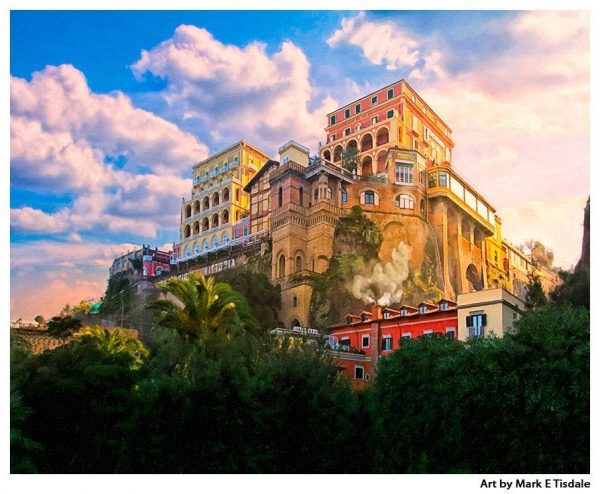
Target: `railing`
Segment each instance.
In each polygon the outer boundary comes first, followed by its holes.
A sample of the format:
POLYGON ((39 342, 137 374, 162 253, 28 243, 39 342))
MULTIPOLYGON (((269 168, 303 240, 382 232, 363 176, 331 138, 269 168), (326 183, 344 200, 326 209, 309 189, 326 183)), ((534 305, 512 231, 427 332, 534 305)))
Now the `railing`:
POLYGON ((469 338, 482 337, 484 336, 484 328, 482 327, 467 327, 468 333, 469 338))

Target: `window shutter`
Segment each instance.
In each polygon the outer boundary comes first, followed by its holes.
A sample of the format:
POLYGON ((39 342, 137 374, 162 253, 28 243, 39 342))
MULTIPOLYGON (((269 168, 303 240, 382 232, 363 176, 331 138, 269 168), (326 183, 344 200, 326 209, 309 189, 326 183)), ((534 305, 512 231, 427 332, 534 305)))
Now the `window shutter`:
POLYGON ((482 314, 482 326, 486 326, 487 324, 487 316, 486 314, 482 314))
POLYGON ((468 327, 472 327, 472 316, 467 316, 466 319, 466 326, 468 327))

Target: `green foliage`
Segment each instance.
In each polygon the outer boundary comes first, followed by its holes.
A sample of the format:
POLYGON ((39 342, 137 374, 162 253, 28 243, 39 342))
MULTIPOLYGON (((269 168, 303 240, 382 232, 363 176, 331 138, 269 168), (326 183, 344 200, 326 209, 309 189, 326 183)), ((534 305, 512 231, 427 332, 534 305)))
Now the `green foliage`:
POLYGON ((345 169, 350 172, 357 170, 360 162, 359 153, 358 148, 349 147, 341 151, 341 166, 345 169))
POLYGON ((12 368, 11 381, 15 382, 23 394, 23 404, 32 411, 22 424, 24 435, 43 446, 32 458, 41 473, 89 473, 112 472, 116 470, 121 444, 120 424, 130 415, 130 399, 133 389, 134 373, 131 369, 131 356, 124 354, 111 354, 88 342, 75 342, 27 358, 12 368))
POLYGON ((205 334, 214 334, 218 332, 225 334, 241 329, 246 329, 255 334, 261 330, 258 322, 252 313, 245 298, 226 283, 217 283, 213 277, 206 278, 203 274, 190 273, 186 279, 181 279, 174 277, 159 283, 158 287, 167 292, 177 299, 178 304, 166 299, 156 300, 148 303, 146 307, 151 310, 156 310, 155 321, 156 326, 176 330, 190 340, 198 339, 205 334))
POLYGON ((131 310, 131 306, 134 298, 134 290, 131 285, 132 284, 129 278, 125 276, 114 276, 109 279, 106 291, 100 309, 100 314, 105 315, 114 315, 121 314, 121 310, 125 315, 131 310))
POLYGON ((383 240, 383 236, 378 228, 363 212, 360 206, 356 205, 351 208, 350 214, 343 216, 338 220, 334 234, 334 253, 355 253, 363 256, 368 259, 373 259, 377 258, 380 245, 383 240))
POLYGON ((259 274, 263 274, 270 279, 271 274, 272 252, 272 247, 270 244, 268 248, 264 253, 255 255, 248 258, 246 263, 245 268, 250 271, 259 274))
POLYGON ((54 316, 47 324, 47 331, 49 335, 64 340, 70 337, 82 327, 82 321, 71 316, 67 316, 63 317, 59 316, 54 316))
POLYGON ((123 334, 117 329, 110 330, 100 326, 93 326, 91 327, 86 327, 79 333, 78 338, 82 341, 89 342, 98 348, 108 353, 113 354, 125 353, 132 358, 132 367, 137 368, 141 366, 144 358, 148 356, 148 351, 140 340, 128 336, 123 334))
POLYGON ((373 392, 376 447, 374 464, 381 472, 476 473, 584 473, 589 471, 589 313, 585 310, 548 304, 525 315, 517 324, 518 331, 502 338, 473 339, 468 344, 442 339, 423 339, 404 343, 402 349, 381 360, 373 392))
POLYGON ((37 315, 34 319, 34 321, 38 323, 38 325, 42 325, 45 321, 44 317, 41 315, 37 315))
POLYGON ((557 303, 583 307, 590 309, 590 274, 588 268, 583 267, 572 273, 561 271, 559 273, 563 283, 556 287, 554 291, 550 294, 550 298, 557 303))
POLYGON ((223 271, 215 276, 219 281, 229 284, 232 288, 243 296, 247 301, 250 309, 259 323, 259 331, 257 336, 263 337, 268 336, 268 331, 276 327, 277 323, 277 312, 281 307, 281 289, 279 285, 272 285, 269 277, 262 273, 257 273, 243 266, 223 271))
POLYGON ((21 427, 26 418, 31 414, 31 410, 23 404, 22 395, 15 384, 11 384, 10 389, 10 469, 11 473, 37 473, 37 468, 32 458, 33 454, 41 449, 40 444, 32 440, 23 434, 21 427))
POLYGON ((528 274, 528 283, 526 287, 526 303, 529 308, 539 307, 546 304, 548 300, 544 291, 540 277, 533 268, 528 274))
POLYGON ((426 301, 434 302, 438 300, 443 296, 443 292, 439 288, 438 282, 437 261, 436 251, 434 242, 431 236, 428 236, 425 247, 425 257, 421 267, 420 271, 411 271, 403 284, 404 291, 403 294, 403 303, 412 304, 417 304, 426 301))
POLYGON ((518 246, 520 250, 530 257, 531 261, 534 266, 542 266, 552 270, 554 255, 552 250, 543 245, 540 241, 531 239, 518 246))

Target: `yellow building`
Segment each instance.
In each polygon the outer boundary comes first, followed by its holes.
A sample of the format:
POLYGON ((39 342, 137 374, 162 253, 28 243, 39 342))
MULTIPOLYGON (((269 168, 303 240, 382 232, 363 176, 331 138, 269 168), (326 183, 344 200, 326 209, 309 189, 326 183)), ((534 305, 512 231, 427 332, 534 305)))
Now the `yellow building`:
POLYGON ((193 166, 193 185, 191 199, 182 199, 179 260, 195 257, 202 253, 217 250, 224 247, 245 234, 236 227, 249 214, 250 202, 249 194, 243 189, 269 159, 264 152, 242 140, 193 166))
POLYGON ((492 288, 504 288, 512 293, 513 291, 506 248, 503 246, 502 229, 501 230, 502 223, 499 217, 495 215, 495 234, 485 239, 485 253, 487 272, 487 287, 492 288))

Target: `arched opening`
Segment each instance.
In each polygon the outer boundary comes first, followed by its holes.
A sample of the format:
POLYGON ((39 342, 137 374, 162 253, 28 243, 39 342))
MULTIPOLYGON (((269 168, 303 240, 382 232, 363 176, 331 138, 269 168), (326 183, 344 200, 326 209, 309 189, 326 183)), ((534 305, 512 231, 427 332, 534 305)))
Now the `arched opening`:
POLYGON ((292 326, 293 328, 297 327, 301 327, 299 320, 297 318, 292 321, 292 326))
POLYGON ((220 203, 219 193, 217 192, 215 192, 212 197, 213 206, 219 205, 220 203))
POLYGON ((331 162, 331 152, 329 150, 325 150, 323 154, 323 159, 327 161, 331 162))
POLYGON ((367 133, 361 138, 360 145, 361 152, 367 151, 372 149, 373 147, 373 139, 371 134, 367 133))
POLYGON ((210 207, 209 197, 207 196, 208 197, 204 197, 203 201, 203 205, 202 207, 203 211, 208 210, 210 207))
POLYGON ((368 205, 375 205, 375 192, 370 190, 368 190, 363 193, 363 204, 368 205))
POLYGON ((219 218, 218 214, 214 213, 212 217, 211 227, 214 228, 219 226, 219 218))
POLYGON ((184 231, 184 237, 187 238, 191 236, 191 230, 190 225, 186 225, 184 231))
POLYGON ((333 197, 333 192, 331 188, 331 187, 328 186, 327 189, 327 199, 332 199, 333 197))
POLYGON ((228 243, 229 241, 229 235, 226 231, 222 236, 222 243, 223 245, 228 243))
POLYGON ((207 240, 204 240, 203 243, 203 251, 205 252, 209 250, 209 244, 207 240))
POLYGON ((462 218, 461 223, 461 232, 463 237, 470 241, 471 237, 471 230, 469 222, 466 218, 462 218))
POLYGON ((186 257, 190 255, 191 255, 191 249, 189 245, 187 246, 186 246, 184 254, 185 256, 186 257))
POLYGON ((385 151, 381 151, 377 156, 377 172, 381 172, 385 171, 387 162, 387 152, 385 151))
POLYGON ((213 249, 214 249, 218 248, 219 244, 218 237, 216 236, 213 237, 212 245, 213 249))
POLYGON ((367 156, 363 158, 361 165, 361 175, 368 175, 373 173, 372 158, 369 156, 367 156))
POLYGON ((237 189, 235 191, 235 201, 239 203, 240 201, 240 191, 241 190, 237 189))
POLYGON ((341 160, 341 156, 343 149, 341 145, 339 145, 334 148, 333 160, 335 164, 341 160))
POLYGON ((389 141, 389 133, 387 127, 382 127, 384 128, 379 129, 376 136, 376 146, 386 145, 389 141))
POLYGON ((301 255, 297 255, 295 259, 295 272, 298 272, 302 270, 303 266, 302 259, 301 255))
POLYGON ((202 231, 207 231, 209 228, 209 220, 208 218, 204 218, 202 224, 202 231))
POLYGON ((198 234, 200 230, 200 226, 198 221, 195 221, 193 225, 193 232, 194 234, 198 234))
POLYGON ((278 207, 282 207, 283 199, 283 194, 282 187, 279 187, 278 192, 278 207))
POLYGON ((348 154, 357 153, 358 151, 358 144, 356 140, 353 139, 349 141, 346 147, 346 150, 348 154))
POLYGON ((223 202, 226 202, 230 200, 230 193, 229 188, 225 188, 223 191, 223 202))
POLYGON ((314 198, 316 201, 319 197, 319 189, 317 188, 315 188, 314 193, 314 198))
POLYGON ((222 224, 228 224, 230 219, 229 212, 229 210, 225 210, 223 213, 222 218, 222 224))
POLYGON ((282 253, 279 257, 278 262, 278 278, 281 278, 285 276, 285 257, 282 253))
POLYGON ((192 213, 192 209, 190 205, 187 205, 185 208, 185 218, 189 218, 190 217, 192 213))
POLYGON ((346 188, 342 188, 341 191, 341 201, 342 203, 346 203, 348 201, 348 197, 346 188))
POLYGON ((198 244, 195 242, 193 245, 193 250, 195 254, 198 254, 200 252, 200 248, 198 244))
POLYGON ((482 277, 478 270, 473 264, 469 264, 466 271, 466 277, 470 285, 470 291, 478 291, 483 289, 483 282, 482 277))

